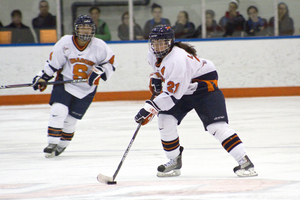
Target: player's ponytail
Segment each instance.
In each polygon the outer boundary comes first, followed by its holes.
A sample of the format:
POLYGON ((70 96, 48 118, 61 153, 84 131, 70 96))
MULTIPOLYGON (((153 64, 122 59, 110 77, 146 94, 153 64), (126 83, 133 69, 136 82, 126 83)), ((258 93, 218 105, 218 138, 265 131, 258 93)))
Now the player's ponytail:
POLYGON ((183 49, 188 53, 194 55, 192 56, 197 56, 197 53, 195 48, 193 48, 195 47, 191 45, 186 43, 179 42, 175 42, 174 46, 176 46, 183 49))

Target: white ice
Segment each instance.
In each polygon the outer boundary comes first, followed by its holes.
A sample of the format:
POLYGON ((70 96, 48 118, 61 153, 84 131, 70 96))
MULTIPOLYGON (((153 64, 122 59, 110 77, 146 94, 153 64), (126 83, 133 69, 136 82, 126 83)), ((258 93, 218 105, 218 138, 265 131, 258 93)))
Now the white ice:
POLYGON ((130 151, 126 158, 116 179, 117 185, 107 185, 99 182, 95 179, 99 173, 109 176, 113 175, 116 170, 137 126, 133 118, 144 103, 139 101, 93 102, 83 119, 77 123, 77 128, 73 140, 64 153, 57 157, 50 159, 45 158, 42 151, 47 144, 46 136, 50 105, 0 106, 0 199, 32 199, 36 200, 47 199, 52 200, 69 199, 76 200, 103 199, 142 200, 146 199, 165 200, 207 199, 212 200, 289 199, 293 200, 300 199, 300 96, 292 97, 236 98, 226 99, 230 125, 238 134, 244 143, 249 157, 254 163, 258 176, 249 178, 239 178, 233 172, 236 162, 209 133, 205 132, 201 122, 194 111, 189 113, 178 128, 181 145, 185 147, 183 154, 183 165, 180 177, 162 178, 155 177, 157 166, 168 161, 165 156, 161 146, 156 117, 150 124, 141 127, 130 151))

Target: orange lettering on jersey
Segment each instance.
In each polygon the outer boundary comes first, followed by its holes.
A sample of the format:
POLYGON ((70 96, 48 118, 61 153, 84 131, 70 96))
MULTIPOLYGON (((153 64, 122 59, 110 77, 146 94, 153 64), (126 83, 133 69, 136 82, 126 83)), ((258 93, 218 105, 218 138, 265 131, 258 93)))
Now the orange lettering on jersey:
MULTIPOLYGON (((158 72, 153 73, 162 80, 163 83, 165 80, 163 76, 158 72)), ((152 75, 151 73, 150 77, 152 75)))
POLYGON ((71 64, 78 63, 82 63, 92 66, 96 64, 92 61, 82 58, 70 58, 69 60, 71 64))
POLYGON ((194 56, 197 61, 200 62, 200 59, 196 56, 194 56))
POLYGON ((52 58, 53 52, 51 52, 49 56, 49 59, 51 62, 52 58))
POLYGON ((200 61, 200 59, 196 56, 187 55, 187 57, 191 58, 191 59, 195 58, 199 63, 200 61))
POLYGON ((72 58, 70 59, 69 59, 71 64, 74 64, 76 61, 76 59, 72 58))
POLYGON ((175 84, 173 81, 169 81, 168 84, 167 90, 171 93, 176 93, 176 92, 179 87, 180 83, 175 84))
POLYGON ((114 58, 115 56, 114 55, 110 58, 109 63, 112 64, 114 63, 114 58))
POLYGON ((161 74, 164 75, 165 69, 165 68, 164 66, 161 70, 161 74))

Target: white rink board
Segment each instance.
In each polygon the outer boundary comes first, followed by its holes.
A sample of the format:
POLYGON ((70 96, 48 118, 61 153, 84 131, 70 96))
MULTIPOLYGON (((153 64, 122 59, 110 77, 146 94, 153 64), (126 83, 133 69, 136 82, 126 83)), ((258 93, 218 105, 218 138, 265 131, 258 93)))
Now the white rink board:
MULTIPOLYGON (((198 52, 198 56, 213 61, 219 73, 219 88, 226 88, 266 87, 293 86, 300 86, 300 38, 283 39, 234 40, 198 41, 188 42, 194 45, 198 52)), ((98 92, 121 91, 131 91, 148 90, 148 79, 151 68, 147 62, 148 43, 108 43, 116 55, 116 60, 118 64, 116 72, 108 82, 100 82, 98 92)), ((52 49, 52 46, 27 46, 23 47, 0 47, 0 59, 1 63, 0 72, 0 85, 6 85, 24 83, 30 83, 35 75, 42 69, 47 58, 52 49)), ((20 89, 6 89, 0 91, 0 95, 39 94, 31 88, 24 88, 20 89)), ((48 87, 44 93, 50 93, 52 87, 48 87)))

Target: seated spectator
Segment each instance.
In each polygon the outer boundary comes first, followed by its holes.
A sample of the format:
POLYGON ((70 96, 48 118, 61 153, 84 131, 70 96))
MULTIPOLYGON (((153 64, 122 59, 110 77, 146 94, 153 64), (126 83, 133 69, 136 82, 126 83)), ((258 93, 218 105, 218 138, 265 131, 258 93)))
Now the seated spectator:
MULTIPOLYGON (((223 29, 219 26, 214 18, 215 14, 214 11, 210 10, 206 10, 206 38, 209 38, 222 37, 222 36, 224 33, 223 29)), ((202 23, 196 30, 194 37, 197 38, 203 38, 202 33, 202 23)))
POLYGON ((245 32, 246 32, 248 36, 267 36, 267 20, 262 18, 258 16, 258 11, 257 7, 253 6, 249 6, 247 10, 247 15, 248 13, 249 18, 245 23, 245 32))
POLYGON ((34 38, 32 33, 29 27, 24 25, 22 22, 22 14, 20 10, 13 10, 11 13, 12 23, 11 23, 3 28, 12 32, 12 36, 11 43, 34 43, 34 38))
MULTIPOLYGON (((118 37, 122 40, 129 40, 129 15, 128 11, 127 11, 123 13, 122 18, 122 24, 118 26, 118 37)), ((140 26, 136 22, 135 24, 135 20, 133 18, 133 22, 134 28, 133 26, 134 36, 134 40, 140 40, 144 39, 143 34, 143 32, 140 26)))
POLYGON ((189 19, 188 13, 186 11, 182 11, 178 13, 177 20, 175 24, 172 28, 173 28, 175 34, 175 38, 189 38, 193 37, 193 36, 195 32, 195 27, 194 23, 190 22, 189 19))
POLYGON ((144 37, 145 39, 149 39, 149 34, 150 32, 156 25, 163 24, 171 25, 169 19, 163 18, 162 17, 162 7, 159 5, 155 3, 153 3, 151 7, 151 14, 153 15, 153 19, 147 21, 144 26, 144 37))
MULTIPOLYGON (((289 16, 289 12, 288 7, 285 3, 282 2, 278 4, 278 12, 279 30, 279 36, 292 35, 293 35, 294 31, 294 24, 293 19, 289 16)), ((269 35, 274 36, 274 17, 271 17, 269 21, 269 35)))
POLYGON ((231 0, 229 4, 229 8, 228 10, 222 18, 220 19, 219 24, 225 31, 224 37, 231 36, 237 36, 235 37, 241 36, 242 30, 243 32, 245 20, 243 16, 237 11, 239 3, 239 0, 231 0))
POLYGON ((32 25, 35 31, 39 42, 40 42, 40 33, 39 33, 41 29, 56 29, 56 17, 49 13, 49 5, 47 1, 45 0, 41 0, 39 4, 39 8, 40 12, 38 16, 32 20, 32 25))
POLYGON ((111 39, 111 33, 109 27, 107 23, 100 19, 101 10, 97 7, 91 7, 89 11, 90 15, 96 26, 96 30, 95 37, 101 39, 105 41, 110 41, 111 39))

